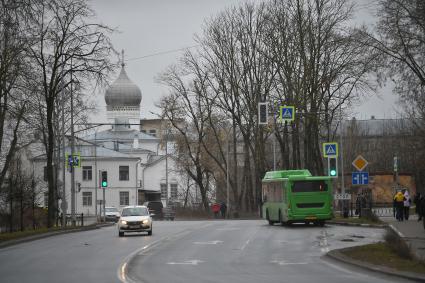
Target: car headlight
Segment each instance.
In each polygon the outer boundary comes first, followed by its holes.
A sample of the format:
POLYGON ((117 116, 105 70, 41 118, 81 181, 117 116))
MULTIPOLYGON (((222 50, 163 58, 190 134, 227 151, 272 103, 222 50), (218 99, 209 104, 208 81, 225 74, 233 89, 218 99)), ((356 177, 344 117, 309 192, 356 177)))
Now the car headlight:
POLYGON ((147 219, 145 220, 143 220, 142 223, 145 224, 149 224, 150 221, 147 219))
POLYGON ((126 225, 127 223, 127 221, 123 220, 121 220, 121 224, 126 225))

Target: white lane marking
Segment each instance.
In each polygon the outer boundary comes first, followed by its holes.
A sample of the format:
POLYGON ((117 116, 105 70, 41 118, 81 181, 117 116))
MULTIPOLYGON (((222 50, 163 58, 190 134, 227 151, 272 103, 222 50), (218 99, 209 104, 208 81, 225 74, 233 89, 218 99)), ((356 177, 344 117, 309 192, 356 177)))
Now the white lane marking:
POLYGON ((244 250, 249 243, 250 242, 250 238, 249 241, 248 239, 240 249, 243 250, 244 250))
POLYGON ((173 265, 199 265, 197 264, 202 263, 205 261, 199 260, 186 260, 188 261, 178 262, 169 262, 166 264, 173 265))
POLYGON ((270 261, 270 263, 275 263, 282 266, 283 265, 304 265, 309 263, 305 262, 288 262, 281 260, 272 260, 274 261, 270 261))
POLYGON ((194 244, 207 245, 215 245, 223 243, 223 241, 217 240, 213 241, 199 242, 194 242, 194 244))
POLYGON ((215 230, 219 231, 237 231, 241 229, 239 228, 219 228, 215 230))

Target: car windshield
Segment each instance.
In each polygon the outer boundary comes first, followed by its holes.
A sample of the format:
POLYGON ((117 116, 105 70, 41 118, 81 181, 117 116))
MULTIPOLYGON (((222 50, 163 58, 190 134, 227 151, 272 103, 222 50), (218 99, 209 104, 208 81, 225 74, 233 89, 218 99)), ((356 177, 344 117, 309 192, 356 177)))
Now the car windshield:
POLYGON ((148 210, 146 208, 142 207, 136 207, 134 208, 124 208, 122 212, 122 216, 147 216, 148 214, 148 210))
POLYGON ((108 212, 118 212, 118 209, 116 208, 105 208, 105 211, 108 212))

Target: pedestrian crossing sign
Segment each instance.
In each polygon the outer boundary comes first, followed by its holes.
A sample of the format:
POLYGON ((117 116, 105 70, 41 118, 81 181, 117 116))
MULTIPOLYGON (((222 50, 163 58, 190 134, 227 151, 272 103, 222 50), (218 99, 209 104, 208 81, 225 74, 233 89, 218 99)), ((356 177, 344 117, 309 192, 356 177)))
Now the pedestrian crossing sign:
POLYGON ((334 142, 331 142, 327 143, 323 143, 323 155, 324 157, 333 158, 338 157, 338 143, 334 142))
POLYGON ((295 117, 295 107, 293 106, 280 106, 280 116, 279 114, 280 119, 283 123, 285 121, 291 122, 289 121, 294 121, 295 117))

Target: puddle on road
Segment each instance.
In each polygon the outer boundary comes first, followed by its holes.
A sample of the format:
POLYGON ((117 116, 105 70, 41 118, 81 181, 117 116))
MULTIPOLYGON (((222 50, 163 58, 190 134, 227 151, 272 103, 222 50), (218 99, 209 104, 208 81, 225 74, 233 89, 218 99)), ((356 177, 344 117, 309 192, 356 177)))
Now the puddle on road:
POLYGON ((339 241, 346 242, 355 242, 355 240, 350 238, 344 238, 346 239, 342 239, 339 241))

